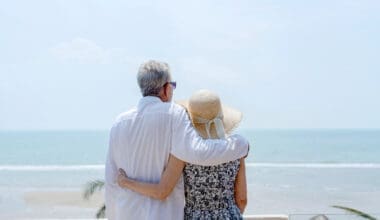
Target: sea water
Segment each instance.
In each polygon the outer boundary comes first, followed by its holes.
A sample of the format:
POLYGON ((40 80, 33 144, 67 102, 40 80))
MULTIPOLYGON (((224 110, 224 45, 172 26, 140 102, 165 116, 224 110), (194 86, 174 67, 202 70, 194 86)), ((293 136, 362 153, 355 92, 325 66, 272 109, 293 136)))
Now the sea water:
MULTIPOLYGON (((380 130, 317 129, 307 130, 246 130, 237 130, 250 141, 250 153, 246 159, 249 202, 245 214, 292 214, 296 217, 311 214, 327 213, 338 214, 343 212, 330 206, 335 205, 347 206, 375 214, 380 213, 380 130)), ((108 144, 108 131, 0 131, 0 213, 13 208, 21 203, 20 199, 14 198, 20 193, 30 190, 81 190, 88 181, 98 179, 104 179, 104 165, 108 144)))

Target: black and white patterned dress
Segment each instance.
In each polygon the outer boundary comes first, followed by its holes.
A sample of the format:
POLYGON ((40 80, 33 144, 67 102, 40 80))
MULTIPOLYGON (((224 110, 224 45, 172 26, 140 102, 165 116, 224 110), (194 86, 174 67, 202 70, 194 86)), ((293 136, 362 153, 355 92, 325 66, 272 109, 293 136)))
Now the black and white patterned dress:
POLYGON ((184 171, 185 194, 186 202, 184 211, 185 219, 243 219, 239 209, 236 204, 234 197, 234 185, 240 164, 240 160, 237 160, 215 166, 203 166, 191 164, 186 164, 184 171))

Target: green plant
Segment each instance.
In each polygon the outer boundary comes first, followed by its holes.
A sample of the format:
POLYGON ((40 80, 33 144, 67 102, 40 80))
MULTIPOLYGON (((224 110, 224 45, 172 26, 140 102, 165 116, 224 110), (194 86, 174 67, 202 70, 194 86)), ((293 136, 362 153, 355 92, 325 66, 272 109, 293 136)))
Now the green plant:
MULTIPOLYGON (((92 195, 97 191, 101 191, 103 189, 104 185, 104 181, 100 180, 94 180, 86 183, 85 188, 83 194, 83 198, 87 200, 89 200, 92 195)), ((105 210, 106 208, 104 203, 98 210, 96 214, 96 218, 105 218, 105 210)))
POLYGON ((368 214, 358 210, 352 208, 341 206, 334 205, 333 207, 332 205, 332 207, 344 210, 348 212, 356 215, 366 219, 372 220, 376 220, 376 218, 368 214))

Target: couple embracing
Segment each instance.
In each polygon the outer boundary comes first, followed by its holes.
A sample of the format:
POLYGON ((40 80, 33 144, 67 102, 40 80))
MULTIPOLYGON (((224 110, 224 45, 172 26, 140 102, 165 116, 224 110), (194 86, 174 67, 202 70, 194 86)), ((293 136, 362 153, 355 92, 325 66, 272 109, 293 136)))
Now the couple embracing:
POLYGON ((231 133, 241 120, 242 116, 240 112, 221 104, 219 97, 215 94, 206 90, 201 90, 193 94, 189 100, 176 103, 172 102, 173 91, 177 85, 172 80, 168 64, 156 61, 148 61, 140 66, 137 76, 137 81, 143 96, 136 107, 120 115, 111 129, 105 176, 106 182, 105 186, 106 216, 109 220, 134 219, 242 219, 242 214, 247 202, 247 191, 244 159, 248 153, 249 144, 246 139, 239 135, 231 133))

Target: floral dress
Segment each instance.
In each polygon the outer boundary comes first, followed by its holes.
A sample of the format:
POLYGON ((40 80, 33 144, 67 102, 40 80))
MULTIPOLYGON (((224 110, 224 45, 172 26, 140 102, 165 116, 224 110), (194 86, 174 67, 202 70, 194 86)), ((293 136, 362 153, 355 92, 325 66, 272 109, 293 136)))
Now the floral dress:
POLYGON ((240 164, 240 160, 237 160, 215 166, 203 166, 191 164, 186 164, 184 171, 185 194, 186 202, 184 212, 184 219, 243 219, 239 209, 236 204, 234 197, 234 185, 240 164))

